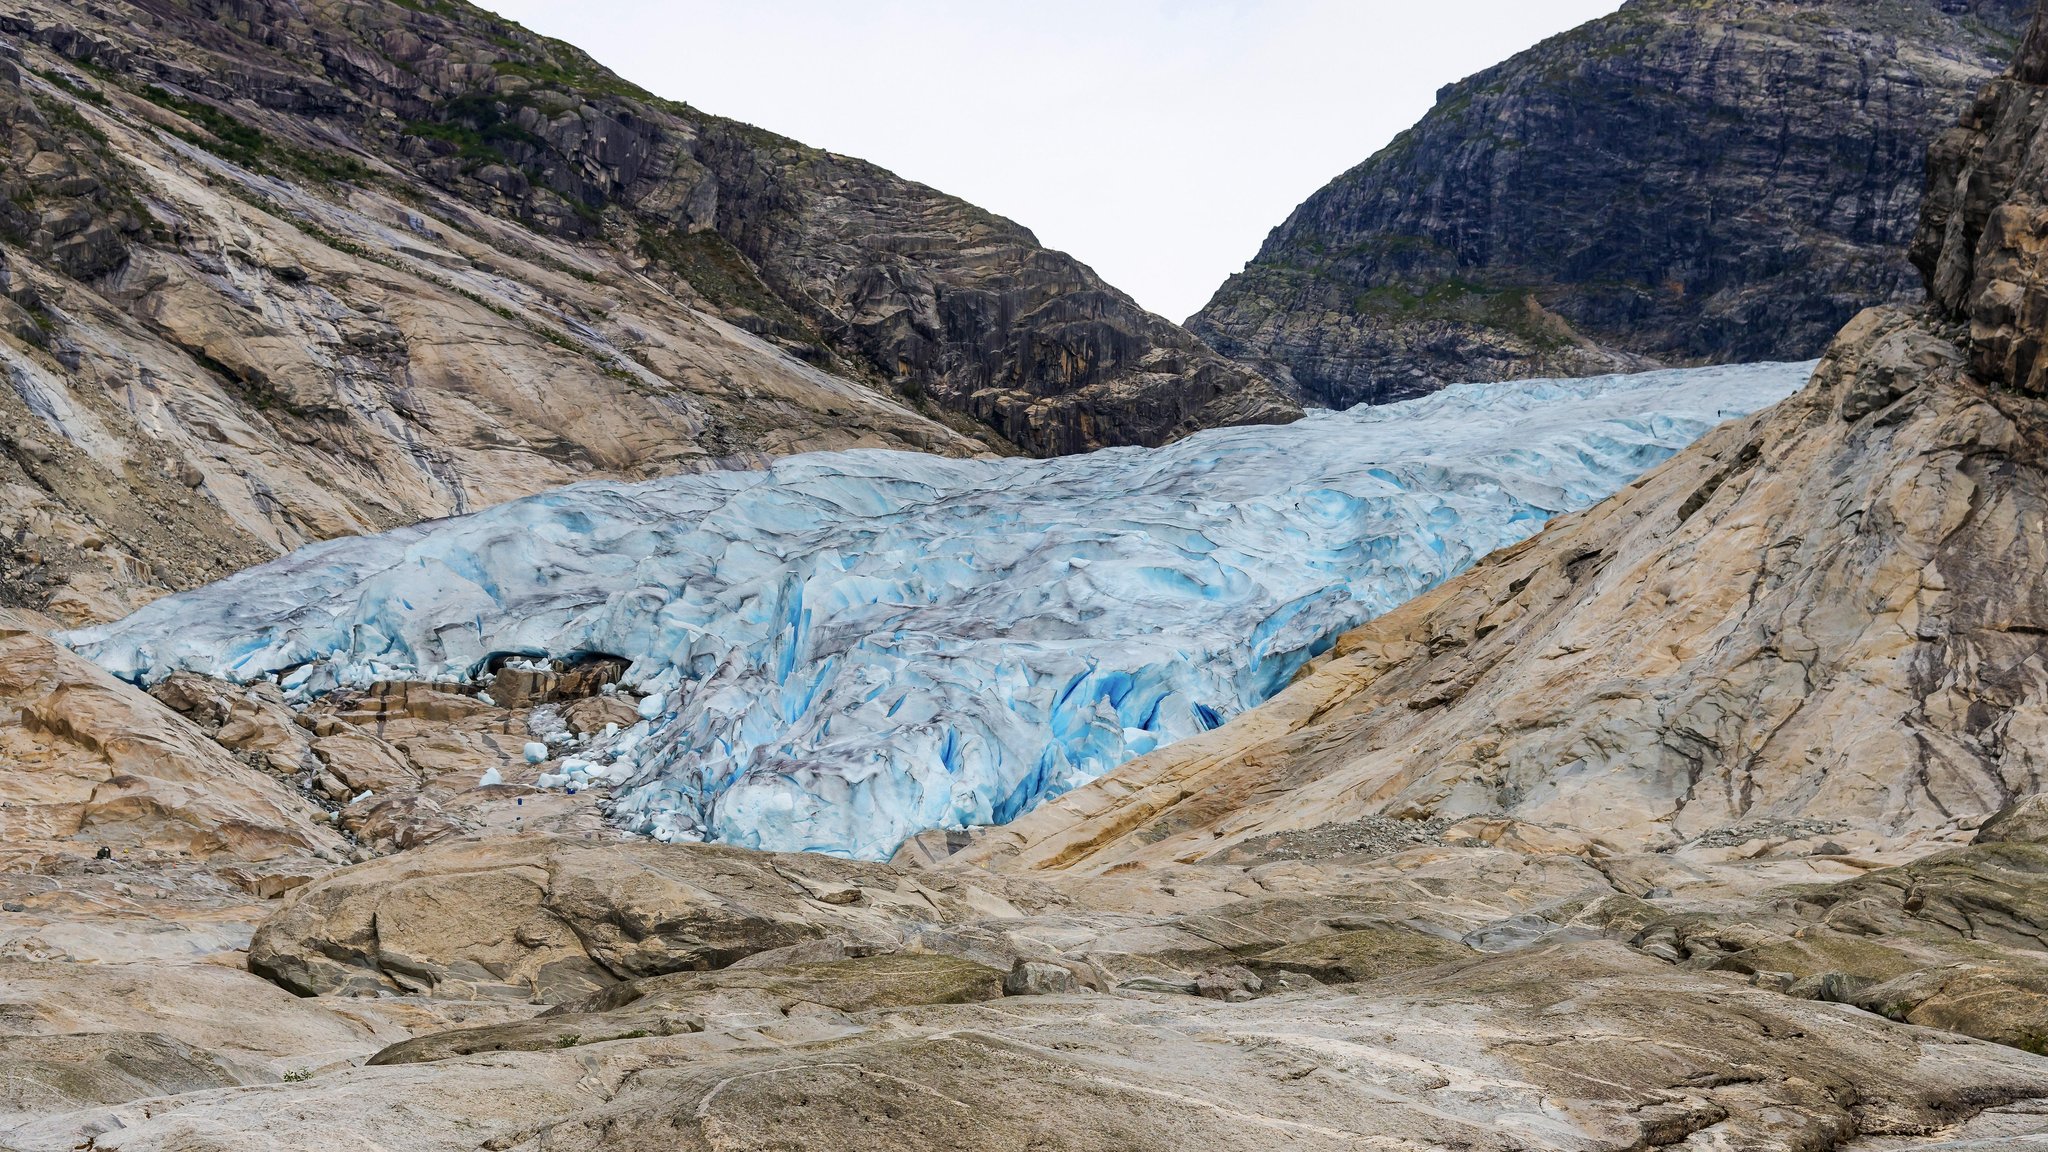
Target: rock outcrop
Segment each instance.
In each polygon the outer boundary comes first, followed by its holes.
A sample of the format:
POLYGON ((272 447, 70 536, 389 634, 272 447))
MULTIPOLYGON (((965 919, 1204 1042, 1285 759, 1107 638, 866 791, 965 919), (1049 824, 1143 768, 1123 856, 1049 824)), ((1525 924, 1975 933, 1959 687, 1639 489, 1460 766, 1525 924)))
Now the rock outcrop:
POLYGON ((0 758, 8 767, 0 776, 0 840, 11 863, 26 866, 58 841, 88 848, 257 861, 296 856, 323 856, 338 862, 341 845, 316 807, 230 756, 223 748, 145 695, 38 633, 28 622, 0 611, 0 758))
MULTIPOLYGON (((1578 926, 1626 920, 1594 910, 1623 901, 1583 860, 1463 846, 1414 850, 1368 863, 1289 862, 1129 870, 1117 877, 1051 879, 1060 901, 987 918, 958 905, 921 946, 833 958, 811 945, 762 951, 722 968, 637 978, 578 996, 536 1016, 421 1029, 356 1067, 327 1067, 278 1085, 218 1088, 31 1117, 4 1132, 10 1148, 67 1149, 88 1141, 133 1152, 194 1147, 325 1149, 370 1140, 419 1149, 1003 1147, 1187 1149, 1250 1146, 1280 1137, 1302 1148, 1406 1147, 1511 1150, 1682 1146, 1845 1149, 1854 1140, 2021 1138, 2048 1130, 2048 1062, 2016 1049, 1898 1025, 1821 998, 1788 997, 1733 972, 1674 965, 1578 926), (1062 990, 1011 988, 989 959, 1004 949, 1073 977, 1062 990), (1277 951, 1285 963, 1218 964, 1213 957, 1277 951), (1321 960, 1347 953, 1375 970, 1331 973, 1321 960), (1462 923, 1479 948, 1433 934, 1462 923), (1391 919, 1367 928, 1365 908, 1391 919)), ((720 899, 753 900, 769 891, 731 850, 657 845, 720 899)), ((525 837, 500 844, 505 866, 565 860, 560 846, 525 837)), ((863 907, 820 900, 779 879, 773 897, 824 915, 863 907)), ((594 882, 618 862, 617 845, 588 847, 574 870, 594 882)), ((458 877, 451 848, 422 855, 420 880, 458 877)), ((307 1009, 389 1002, 320 996, 307 1009)), ((264 929, 305 922, 292 908, 264 929)), ((872 880, 879 866, 842 864, 872 880)))
POLYGON ((756 953, 834 938, 866 943, 877 950, 899 946, 906 926, 1016 913, 992 879, 988 890, 937 879, 942 892, 899 870, 813 855, 759 853, 711 846, 679 849, 640 839, 592 845, 577 839, 530 837, 451 841, 356 867, 309 885, 255 935, 250 947, 250 969, 303 996, 349 990, 431 991, 444 996, 568 1002, 624 980, 723 967, 756 953))
POLYGON ((1410 397, 1461 380, 1597 374, 1636 365, 1809 359, 1863 306, 1917 301, 1920 288, 1903 254, 1917 221, 1928 145, 2009 56, 2033 6, 2021 0, 1872 4, 1851 0, 1632 0, 1621 9, 1442 90, 1435 108, 1385 149, 1315 193, 1270 235, 1259 253, 1188 325, 1221 351, 1289 380, 1310 400, 1335 407, 1410 397))
POLYGON ((1201 427, 1298 415, 1265 381, 1141 308, 1017 225, 875 168, 640 93, 578 52, 464 4, 140 5, 33 0, 0 9, 0 119, 9 129, 0 170, 0 582, 0 602, 48 610, 72 622, 119 616, 158 591, 207 581, 310 540, 418 522, 593 476, 641 478, 813 449, 872 446, 962 454, 1158 443, 1201 427))

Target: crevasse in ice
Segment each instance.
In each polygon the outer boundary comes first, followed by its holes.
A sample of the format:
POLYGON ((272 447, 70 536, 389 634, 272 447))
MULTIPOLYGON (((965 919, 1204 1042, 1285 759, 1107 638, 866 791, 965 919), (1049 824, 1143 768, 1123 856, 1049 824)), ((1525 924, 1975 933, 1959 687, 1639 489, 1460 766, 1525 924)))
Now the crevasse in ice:
POLYGON ((1160 449, 1119 449, 1054 460, 959 460, 877 450, 791 456, 767 470, 696 474, 637 484, 593 482, 375 536, 327 541, 68 639, 114 673, 144 684, 182 668, 240 681, 273 675, 298 694, 391 678, 471 678, 494 656, 622 655, 649 719, 577 751, 549 780, 610 782, 616 820, 654 836, 882 858, 920 829, 1000 822, 1153 748, 1222 723, 1274 693, 1335 634, 1440 582, 1491 550, 1531 535, 1550 515, 1591 505, 1723 419, 1771 404, 1803 383, 1810 365, 1750 365, 1589 379, 1458 386, 1410 403, 1313 414, 1290 426, 1210 430, 1160 449))

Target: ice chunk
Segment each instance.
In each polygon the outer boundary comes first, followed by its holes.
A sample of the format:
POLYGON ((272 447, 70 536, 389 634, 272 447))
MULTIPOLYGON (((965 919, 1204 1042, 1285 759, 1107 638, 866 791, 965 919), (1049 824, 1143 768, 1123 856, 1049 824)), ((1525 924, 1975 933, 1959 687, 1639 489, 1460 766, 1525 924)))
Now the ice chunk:
POLYGON ((527 730, 529 735, 551 744, 566 740, 570 734, 567 722, 554 704, 543 704, 530 709, 527 720, 527 730))
POLYGON ((530 741, 524 744, 523 753, 526 763, 536 765, 545 762, 550 756, 549 746, 545 742, 537 741, 530 741))
POLYGON ((479 781, 479 786, 484 787, 498 785, 503 783, 502 775, 498 767, 494 766, 485 770, 479 781))
MULTIPOLYGON (((123 621, 70 634, 72 644, 121 676, 146 684, 182 668, 241 682, 281 671, 302 693, 393 678, 475 680, 509 656, 537 663, 605 654, 630 660, 626 683, 644 694, 638 724, 576 749, 585 768, 542 777, 548 788, 614 783, 613 818, 657 838, 883 857, 919 829, 1002 822, 1147 750, 1213 727, 1272 695, 1337 633, 1436 584, 1482 556, 1610 493, 1723 419, 1773 403, 1802 384, 1811 366, 1760 364, 1573 381, 1467 385, 1401 404, 1313 414, 1289 426, 1209 430, 1160 449, 1117 449, 1055 460, 959 460, 874 450, 794 456, 761 471, 710 472, 641 483, 588 483, 378 536, 323 542, 206 588, 156 601, 123 621)), ((531 737, 544 742, 567 726, 552 706, 532 710, 531 737)))

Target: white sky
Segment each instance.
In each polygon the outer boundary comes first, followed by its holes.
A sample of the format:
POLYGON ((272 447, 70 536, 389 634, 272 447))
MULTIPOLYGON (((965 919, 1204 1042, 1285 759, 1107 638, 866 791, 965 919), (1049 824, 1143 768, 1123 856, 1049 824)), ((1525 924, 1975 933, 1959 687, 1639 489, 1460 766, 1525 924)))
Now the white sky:
POLYGON ((1254 255, 1266 233, 1319 186, 1377 150, 1429 108, 1438 86, 1478 71, 1549 35, 1620 7, 1617 0, 687 0, 483 0, 502 14, 578 46, 648 90, 833 151, 866 159, 1023 223, 1045 244, 1071 252, 1147 307, 1178 322, 1254 255))

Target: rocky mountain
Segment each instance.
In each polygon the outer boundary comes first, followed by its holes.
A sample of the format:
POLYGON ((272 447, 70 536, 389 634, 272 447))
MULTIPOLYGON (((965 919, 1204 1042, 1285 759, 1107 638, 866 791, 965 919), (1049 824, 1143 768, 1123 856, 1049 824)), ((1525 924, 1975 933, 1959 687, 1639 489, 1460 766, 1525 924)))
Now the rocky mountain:
POLYGON ((945 452, 1069 452, 1109 444, 1156 444, 1203 426, 1288 419, 1299 412, 1256 375, 1227 362, 1010 222, 871 166, 648 96, 571 48, 459 3, 34 3, 0 8, 0 112, 9 132, 0 177, 0 350, 9 382, 0 399, 0 599, 77 620, 113 617, 160 590, 214 578, 307 541, 460 512, 585 477, 646 477, 815 448, 885 446, 945 452))
POLYGON ((1486 812, 1598 830, 1616 846, 1668 849, 1732 827, 1797 828, 1818 820, 1844 846, 1875 846, 1954 831, 2044 787, 2048 773, 2031 733, 2048 721, 2048 695, 2035 672, 2048 658, 2042 527, 2048 520, 2048 384, 2038 356, 2048 315, 2048 250, 2041 244, 2048 99, 2048 17, 2036 22, 2014 69, 1989 85, 1931 149, 1927 201, 1910 252, 1931 300, 1923 310, 1867 309, 1841 331, 1804 390, 1774 407, 1722 426, 1609 500, 1570 517, 1343 637, 1275 700, 1238 723, 1155 754, 995 835, 1033 860, 1173 859, 1324 821, 1379 814, 1457 818, 1486 812))
POLYGON ((1863 306, 1917 301, 1921 287, 1903 254, 1916 224, 1927 146, 2009 56, 2033 6, 2013 0, 1632 0, 1618 10, 1444 89, 1423 120, 1304 202, 1188 325, 1221 351, 1289 381, 1313 402, 1339 407, 1413 396, 1455 381, 1594 374, 1653 365, 1811 358, 1863 306))
POLYGON ((1031 1148, 1073 1152, 1261 1147, 1547 1152, 2030 1152, 2048 1137, 2048 807, 2039 764, 2047 661, 2048 392, 2036 356, 2048 321, 2048 6, 2016 60, 1932 149, 1932 188, 1912 250, 1933 304, 1866 310, 1843 329, 1803 392, 1711 432, 1635 483, 1342 637, 1267 706, 1147 756, 1000 829, 925 831, 887 862, 649 842, 607 824, 603 789, 536 790, 527 741, 579 742, 638 715, 615 663, 506 662, 484 686, 389 679, 291 702, 280 684, 172 674, 147 694, 52 640, 39 620, 0 609, 0 1148, 26 1152, 239 1152, 399 1147, 427 1152, 1031 1148))

